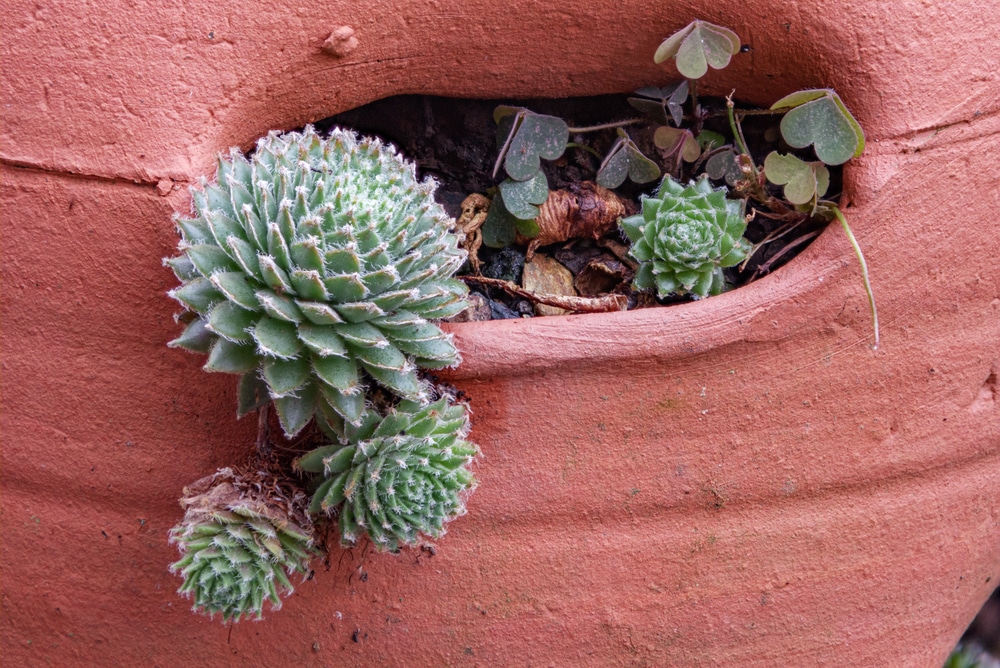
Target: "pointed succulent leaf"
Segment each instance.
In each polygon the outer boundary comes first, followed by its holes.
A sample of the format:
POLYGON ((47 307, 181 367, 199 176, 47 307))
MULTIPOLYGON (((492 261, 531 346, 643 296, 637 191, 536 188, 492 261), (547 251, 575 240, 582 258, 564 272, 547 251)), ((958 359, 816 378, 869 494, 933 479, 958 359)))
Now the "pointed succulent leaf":
POLYGON ((217 338, 211 349, 208 359, 203 368, 207 371, 244 374, 253 371, 257 366, 257 358, 252 344, 233 343, 223 338, 217 338))
POLYGON ((212 241, 213 237, 205 219, 201 217, 188 219, 175 217, 175 223, 182 238, 187 244, 193 245, 212 241))
POLYGON ((261 355, 267 357, 276 357, 282 359, 289 359, 297 355, 302 348, 302 343, 297 336, 297 329, 294 323, 273 318, 263 315, 251 332, 253 337, 257 344, 261 355))
POLYGON ((354 359, 344 356, 313 356, 312 361, 313 368, 318 378, 329 386, 338 390, 343 393, 350 393, 357 389, 359 382, 358 368, 354 359))
POLYGON ((272 398, 287 396, 299 389, 306 383, 309 378, 311 370, 309 360, 303 357, 289 359, 272 358, 265 360, 262 366, 263 377, 268 385, 272 398))
MULTIPOLYGON (((449 281, 465 260, 451 221, 433 197, 433 183, 417 180, 415 166, 404 161, 392 147, 336 128, 326 140, 309 128, 300 133, 272 134, 262 139, 249 160, 237 150, 220 159, 216 180, 193 190, 194 216, 176 220, 183 238, 179 257, 169 261, 183 284, 171 294, 204 320, 177 342, 211 351, 209 366, 267 378, 289 411, 322 415, 324 427, 335 433, 362 418, 366 383, 379 381, 371 374, 359 376, 355 348, 360 347, 371 368, 400 373, 417 365, 440 366, 426 349, 426 357, 391 348, 397 355, 388 363, 390 339, 366 323, 402 312, 443 315, 460 305, 467 289, 456 290, 449 281), (302 396, 312 386, 318 391, 315 403, 302 396), (219 344, 214 329, 227 344, 219 344)), ((388 375, 385 386, 413 396, 415 387, 388 375)), ((285 428, 296 429, 302 421, 290 412, 281 420, 285 428)))
POLYGON ((265 601, 269 601, 274 609, 280 608, 281 596, 292 593, 292 585, 286 573, 308 574, 310 561, 319 553, 313 545, 313 525, 308 513, 309 497, 291 483, 259 467, 245 471, 221 470, 186 487, 181 504, 186 510, 183 521, 170 531, 170 541, 178 545, 182 558, 170 566, 170 570, 184 578, 178 592, 193 599, 193 609, 209 616, 220 614, 225 622, 237 622, 244 617, 261 618, 265 601), (278 504, 267 494, 273 494, 282 501, 278 504))
POLYGON ((176 277, 182 281, 189 281, 200 276, 194 265, 186 255, 182 255, 174 258, 165 258, 163 262, 172 269, 176 277))
POLYGON ((299 433, 309 422, 315 413, 318 399, 318 391, 312 383, 307 383, 292 393, 274 398, 274 404, 283 432, 291 437, 299 433))
POLYGON ((241 376, 238 385, 238 417, 242 417, 247 414, 264 406, 270 399, 266 383, 255 373, 250 372, 241 376))
POLYGON ((325 384, 319 386, 321 400, 325 402, 330 410, 341 417, 348 423, 355 423, 362 419, 365 408, 365 398, 363 393, 357 392, 343 393, 325 384))
POLYGON ((304 315, 298 307, 294 299, 278 293, 268 290, 258 290, 255 294, 264 312, 273 318, 294 323, 301 323, 304 319, 304 315))
POLYGON ((259 315, 236 305, 232 302, 227 301, 216 304, 211 311, 207 325, 215 333, 233 342, 244 343, 251 341, 251 337, 247 330, 254 324, 259 315))
POLYGON ((192 352, 203 353, 208 353, 212 344, 215 340, 216 336, 212 331, 208 329, 205 321, 200 318, 196 318, 187 325, 181 336, 169 342, 167 346, 174 347, 180 347, 192 352))
POLYGON ((625 219, 622 224, 632 243, 632 256, 640 263, 633 283, 639 289, 655 287, 661 298, 673 292, 690 293, 700 296, 708 296, 724 289, 724 281, 716 280, 714 271, 725 261, 731 262, 734 248, 746 249, 748 245, 732 238, 731 231, 745 229, 742 205, 732 206, 722 190, 713 190, 707 177, 683 187, 668 176, 659 190, 658 197, 643 199, 642 213, 625 219))
POLYGON ((196 312, 204 314, 208 312, 213 304, 224 299, 225 295, 216 288, 213 281, 200 277, 195 277, 180 287, 171 291, 169 295, 187 307, 196 312))

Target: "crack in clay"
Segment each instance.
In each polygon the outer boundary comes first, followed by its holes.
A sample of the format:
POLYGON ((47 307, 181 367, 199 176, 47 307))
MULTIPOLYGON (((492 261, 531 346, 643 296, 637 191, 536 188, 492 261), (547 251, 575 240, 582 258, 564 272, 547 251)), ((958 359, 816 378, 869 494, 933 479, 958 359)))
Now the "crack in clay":
POLYGON ((106 183, 134 185, 145 188, 149 187, 156 188, 166 181, 182 184, 189 184, 191 181, 164 177, 151 180, 132 178, 85 172, 77 172, 70 170, 58 169, 25 161, 0 157, 0 165, 9 168, 37 172, 70 178, 85 180, 92 180, 106 183))

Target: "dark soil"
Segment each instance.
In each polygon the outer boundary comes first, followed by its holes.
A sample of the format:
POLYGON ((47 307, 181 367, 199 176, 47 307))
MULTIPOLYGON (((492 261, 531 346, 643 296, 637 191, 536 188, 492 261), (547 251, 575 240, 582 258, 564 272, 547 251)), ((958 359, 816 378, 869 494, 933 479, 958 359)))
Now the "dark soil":
MULTIPOLYGON (((595 125, 640 117, 627 101, 627 94, 577 98, 513 100, 478 100, 408 95, 383 99, 315 123, 317 130, 324 132, 335 126, 352 128, 363 134, 379 136, 397 146, 403 154, 417 163, 419 176, 432 176, 440 183, 435 196, 452 217, 459 217, 463 200, 472 193, 490 195, 504 175, 492 176, 498 152, 493 110, 500 104, 525 107, 537 113, 559 116, 575 127, 595 125)), ((760 248, 745 266, 725 269, 727 282, 735 289, 783 265, 804 249, 827 223, 819 220, 804 222, 779 239, 760 248)), ((551 191, 594 179, 601 161, 589 152, 570 147, 561 159, 542 163, 551 191)), ((769 151, 794 152, 780 139, 777 116, 750 116, 743 120, 742 127, 756 164, 761 164, 769 151)), ((590 240, 574 240, 541 248, 539 252, 554 257, 576 275, 589 258, 612 262, 619 259, 590 240)), ((480 251, 484 276, 519 281, 524 259, 524 247, 495 250, 484 246, 480 251)), ((493 288, 484 290, 493 319, 533 316, 533 305, 493 288)), ((704 98, 700 101, 707 114, 703 127, 730 136, 724 99, 704 98)), ((651 122, 629 126, 628 133, 646 155, 655 158, 664 154, 652 144, 656 124, 651 122)), ((649 294, 634 294, 626 281, 611 289, 629 297, 629 308, 689 301, 692 297, 672 297, 661 301, 649 294)), ((570 141, 585 143, 603 156, 616 138, 615 129, 570 136, 570 141)), ((757 214, 748 226, 746 237, 755 244, 780 228, 780 223, 757 214)), ((641 195, 653 193, 659 181, 639 186, 627 180, 615 193, 637 206, 641 195)), ((840 168, 833 168, 827 199, 836 200, 840 187, 840 168)), ((685 162, 679 175, 684 182, 697 176, 685 162)), ((627 240, 616 229, 609 236, 627 244, 627 240)))

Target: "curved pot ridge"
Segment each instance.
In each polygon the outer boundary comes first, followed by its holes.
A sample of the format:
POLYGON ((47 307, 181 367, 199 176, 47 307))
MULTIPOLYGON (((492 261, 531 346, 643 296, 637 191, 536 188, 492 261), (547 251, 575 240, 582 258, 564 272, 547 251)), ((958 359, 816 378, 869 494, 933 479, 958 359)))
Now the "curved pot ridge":
POLYGON ((1000 150, 999 5, 842 2, 819 11, 811 2, 764 0, 724 4, 623 2, 587 4, 442 0, 300 3, 250 11, 233 3, 133 6, 122 3, 37 5, 18 0, 3 14, 3 291, 4 407, 2 558, 4 658, 19 665, 523 665, 878 665, 938 665, 1000 578, 1000 245, 995 157, 1000 150), (831 227, 789 265, 743 289, 694 303, 635 312, 449 326, 466 359, 443 376, 471 397, 480 487, 436 551, 413 550, 394 557, 339 550, 265 622, 228 628, 189 613, 166 566, 177 556, 165 535, 182 514, 175 502, 182 486, 240 458, 254 438, 252 420, 234 421, 233 378, 201 373, 202 359, 163 346, 176 331, 166 293, 175 281, 159 260, 176 246, 169 213, 188 207, 186 186, 211 170, 216 152, 395 93, 417 92, 481 97, 585 94, 621 91, 674 78, 649 62, 662 37, 697 16, 734 28, 752 50, 708 78, 707 93, 738 95, 761 105, 800 87, 835 87, 867 130, 868 151, 846 168, 845 212, 868 258, 882 322, 883 345, 871 350, 871 326, 856 260, 840 230, 831 227), (348 24, 359 44, 339 57, 322 52, 326 36, 348 24))

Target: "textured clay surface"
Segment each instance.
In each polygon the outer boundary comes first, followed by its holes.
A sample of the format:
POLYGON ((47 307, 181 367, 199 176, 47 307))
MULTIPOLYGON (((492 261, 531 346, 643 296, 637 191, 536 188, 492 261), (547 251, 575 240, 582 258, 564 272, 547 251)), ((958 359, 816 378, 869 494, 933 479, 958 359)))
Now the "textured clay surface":
POLYGON ((556 2, 302 2, 250 12, 238 3, 133 4, 121 2, 43 4, 12 0, 3 13, 2 246, 3 449, 2 642, 5 665, 214 665, 595 665, 939 665, 1000 578, 1000 246, 995 158, 1000 150, 1000 6, 989 3, 837 3, 818 13, 811 2, 756 0, 738 3, 556 2), (232 628, 191 614, 166 567, 177 555, 165 537, 182 513, 176 501, 184 485, 242 459, 253 441, 255 423, 235 420, 235 378, 201 372, 201 358, 164 347, 177 331, 166 291, 176 282, 160 262, 177 244, 169 215, 190 206, 186 186, 208 171, 216 152, 395 93, 415 92, 486 97, 616 92, 673 79, 649 58, 661 39, 696 16, 733 27, 751 48, 706 87, 764 103, 801 87, 835 87, 868 131, 868 150, 847 168, 848 217, 867 255, 882 317, 882 347, 870 349, 870 322, 856 262, 844 235, 832 227, 791 264, 749 287, 701 302, 639 312, 455 325, 466 362, 450 377, 474 399, 474 438, 483 448, 479 489, 436 553, 411 551, 395 557, 339 551, 264 622, 232 628), (333 58, 323 42, 345 25, 358 43, 333 58))

